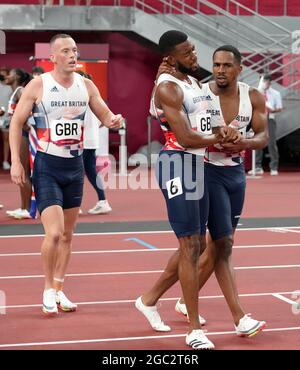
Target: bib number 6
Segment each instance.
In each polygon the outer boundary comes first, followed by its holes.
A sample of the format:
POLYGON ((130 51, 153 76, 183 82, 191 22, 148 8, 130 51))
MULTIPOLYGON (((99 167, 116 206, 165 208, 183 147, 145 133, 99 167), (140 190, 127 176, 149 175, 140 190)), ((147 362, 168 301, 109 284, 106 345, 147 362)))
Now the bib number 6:
POLYGON ((170 199, 172 198, 180 195, 183 194, 182 186, 180 177, 176 177, 176 178, 170 180, 166 182, 166 186, 168 193, 168 198, 170 199))

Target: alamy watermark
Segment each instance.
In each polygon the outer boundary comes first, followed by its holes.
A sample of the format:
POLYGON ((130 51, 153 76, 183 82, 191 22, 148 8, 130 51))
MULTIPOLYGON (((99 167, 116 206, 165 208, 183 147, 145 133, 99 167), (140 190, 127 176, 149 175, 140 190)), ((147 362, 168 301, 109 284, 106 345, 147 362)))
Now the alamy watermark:
POLYGON ((0 54, 6 54, 6 36, 4 31, 0 30, 0 54))
POLYGON ((165 191, 169 199, 184 194, 186 200, 198 200, 202 198, 204 190, 204 163, 203 158, 187 153, 161 153, 156 162, 156 171, 149 171, 147 156, 141 154, 135 155, 135 162, 130 161, 134 169, 128 169, 125 176, 118 172, 116 159, 111 154, 109 157, 109 165, 103 168, 97 177, 97 184, 98 188, 103 190, 108 189, 128 189, 135 190, 140 189, 151 190, 155 190, 160 188, 165 191))

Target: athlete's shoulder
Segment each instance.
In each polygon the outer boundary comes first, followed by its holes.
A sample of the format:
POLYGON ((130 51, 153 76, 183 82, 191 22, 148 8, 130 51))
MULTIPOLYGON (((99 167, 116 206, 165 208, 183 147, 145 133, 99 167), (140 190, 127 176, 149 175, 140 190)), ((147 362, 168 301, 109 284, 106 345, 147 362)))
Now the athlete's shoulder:
POLYGON ((265 98, 263 95, 257 88, 250 86, 249 89, 249 96, 252 104, 254 108, 258 106, 265 105, 265 98))

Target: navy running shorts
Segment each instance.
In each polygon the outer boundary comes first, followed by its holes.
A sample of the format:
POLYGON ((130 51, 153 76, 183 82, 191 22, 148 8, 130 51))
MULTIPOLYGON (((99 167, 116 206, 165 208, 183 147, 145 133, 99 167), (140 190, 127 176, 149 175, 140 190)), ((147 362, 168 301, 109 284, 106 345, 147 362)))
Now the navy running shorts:
POLYGON ((166 203, 169 221, 172 228, 178 238, 198 234, 205 235, 208 212, 208 197, 205 191, 204 180, 204 160, 202 156, 180 151, 164 150, 160 152, 158 160, 156 164, 156 176, 161 190, 164 196, 166 203))
POLYGON ((245 193, 246 182, 245 175, 244 165, 242 164, 235 166, 218 166, 207 163, 205 163, 205 177, 209 195, 209 205, 208 228, 213 240, 217 240, 223 237, 228 236, 233 234, 238 222, 243 208, 245 193))
POLYGON ((76 207, 80 207, 83 193, 84 175, 82 156, 71 158, 64 158, 44 153, 38 151, 35 158, 32 180, 34 188, 37 205, 38 210, 40 214, 48 207, 54 205, 59 205, 64 209, 68 209, 76 207))

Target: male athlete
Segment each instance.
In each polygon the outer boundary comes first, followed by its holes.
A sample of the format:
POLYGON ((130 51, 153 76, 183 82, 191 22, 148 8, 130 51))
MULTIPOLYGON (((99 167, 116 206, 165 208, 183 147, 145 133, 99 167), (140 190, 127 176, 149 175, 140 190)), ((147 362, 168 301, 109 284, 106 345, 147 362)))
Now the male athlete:
POLYGON ((157 81, 157 86, 152 99, 152 107, 158 117, 166 139, 166 144, 160 153, 157 165, 157 175, 159 184, 165 198, 170 223, 178 239, 179 249, 169 260, 167 268, 172 266, 172 275, 168 280, 166 286, 162 281, 166 275, 165 271, 153 287, 155 294, 145 294, 136 300, 136 308, 144 314, 154 329, 158 331, 170 331, 169 327, 162 322, 155 305, 159 297, 172 285, 179 279, 181 284, 190 320, 188 333, 186 337, 186 344, 195 349, 210 349, 215 347, 201 329, 198 312, 198 261, 201 247, 201 243, 205 242, 206 199, 203 195, 204 182, 203 173, 203 159, 206 146, 231 140, 236 141, 240 139, 240 135, 235 130, 225 127, 211 135, 210 122, 211 117, 207 110, 207 106, 204 95, 198 82, 189 76, 193 70, 197 68, 197 58, 194 46, 188 39, 187 35, 178 31, 168 31, 162 35, 159 41, 159 46, 162 54, 169 57, 169 61, 175 68, 175 75, 162 74, 157 81))
POLYGON ((109 128, 119 128, 123 120, 122 115, 115 115, 110 111, 93 82, 75 73, 78 53, 76 44, 72 37, 66 34, 57 34, 50 40, 50 59, 54 65, 53 70, 35 78, 26 87, 11 121, 9 137, 10 141, 12 162, 11 173, 12 181, 16 184, 22 186, 25 180, 24 173, 19 157, 22 126, 33 111, 38 139, 38 151, 35 159, 33 175, 33 182, 38 208, 45 231, 45 236, 41 249, 43 265, 45 276, 45 286, 43 296, 43 312, 50 315, 58 313, 58 307, 64 311, 75 311, 77 306, 66 297, 63 291, 63 285, 67 267, 70 257, 73 232, 82 198, 83 183, 84 179, 82 158, 84 129, 83 124, 85 113, 88 105, 101 122, 109 128))
MULTIPOLYGON (((228 45, 224 45, 214 51, 213 58, 213 73, 215 81, 202 85, 202 89, 207 101, 207 113, 211 114, 211 121, 213 130, 217 127, 232 127, 241 132, 243 139, 236 143, 222 143, 211 146, 207 149, 205 157, 205 185, 209 195, 209 210, 208 227, 213 243, 209 243, 200 258, 199 277, 199 288, 200 290, 214 270, 233 317, 237 336, 253 336, 265 327, 266 322, 255 320, 245 313, 240 304, 231 259, 233 236, 244 204, 245 186, 244 153, 246 149, 257 149, 265 147, 268 139, 266 129, 267 119, 265 113, 265 106, 264 97, 255 89, 237 80, 242 69, 241 64, 241 55, 235 47, 228 45), (254 133, 253 137, 247 137, 246 132, 250 125, 254 133)), ((174 264, 168 266, 161 277, 159 286, 153 288, 145 295, 149 301, 156 303, 159 298, 174 282, 176 275, 174 267, 178 261, 174 259, 174 264)), ((176 302, 175 310, 189 318, 189 314, 183 300, 176 302)), ((159 74, 168 71, 174 75, 176 71, 165 63, 160 68, 159 74)), ((191 72, 196 76, 198 70, 191 72)))

